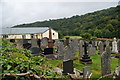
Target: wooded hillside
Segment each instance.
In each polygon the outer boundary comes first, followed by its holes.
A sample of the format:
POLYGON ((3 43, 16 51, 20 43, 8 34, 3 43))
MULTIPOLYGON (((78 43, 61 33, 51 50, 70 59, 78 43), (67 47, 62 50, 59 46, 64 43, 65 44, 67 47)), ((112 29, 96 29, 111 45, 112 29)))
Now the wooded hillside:
POLYGON ((37 26, 45 27, 47 26, 52 28, 59 32, 59 33, 64 35, 65 36, 80 36, 85 33, 89 33, 93 36, 101 38, 102 37, 108 38, 112 38, 115 37, 120 38, 120 25, 119 27, 120 23, 119 20, 120 14, 119 16, 120 10, 120 6, 116 6, 118 7, 113 7, 111 8, 98 11, 91 13, 90 13, 83 15, 80 16, 78 15, 68 18, 59 19, 46 21, 39 22, 39 21, 33 23, 17 25, 13 27, 39 27, 37 26))

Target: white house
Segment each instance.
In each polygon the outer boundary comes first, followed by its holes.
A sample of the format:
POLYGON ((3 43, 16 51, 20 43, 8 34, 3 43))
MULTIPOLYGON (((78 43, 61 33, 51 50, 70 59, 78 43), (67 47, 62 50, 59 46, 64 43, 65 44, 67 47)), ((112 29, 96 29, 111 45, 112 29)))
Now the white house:
POLYGON ((34 35, 34 38, 41 39, 45 37, 49 38, 49 30, 51 29, 52 40, 53 39, 58 39, 58 32, 57 32, 54 30, 48 27, 28 27, 24 28, 3 28, 2 30, 2 34, 3 38, 10 39, 22 39, 24 36, 24 39, 31 39, 34 35))

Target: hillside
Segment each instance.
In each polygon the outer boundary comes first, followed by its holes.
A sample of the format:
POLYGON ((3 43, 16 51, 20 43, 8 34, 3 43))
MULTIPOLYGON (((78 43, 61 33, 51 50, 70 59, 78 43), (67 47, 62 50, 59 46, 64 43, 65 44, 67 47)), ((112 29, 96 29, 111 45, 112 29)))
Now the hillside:
POLYGON ((59 32, 59 33, 64 35, 65 36, 69 35, 70 36, 79 36, 85 33, 89 33, 93 35, 91 36, 102 37, 111 38, 115 37, 120 38, 120 30, 119 26, 120 24, 118 18, 119 20, 120 6, 116 6, 118 7, 113 7, 111 8, 98 11, 91 13, 90 13, 83 15, 80 16, 78 15, 68 18, 59 19, 46 21, 39 22, 39 21, 33 23, 25 24, 17 25, 13 27, 33 27, 33 26, 35 27, 40 26, 42 27, 47 26, 51 27, 59 32))

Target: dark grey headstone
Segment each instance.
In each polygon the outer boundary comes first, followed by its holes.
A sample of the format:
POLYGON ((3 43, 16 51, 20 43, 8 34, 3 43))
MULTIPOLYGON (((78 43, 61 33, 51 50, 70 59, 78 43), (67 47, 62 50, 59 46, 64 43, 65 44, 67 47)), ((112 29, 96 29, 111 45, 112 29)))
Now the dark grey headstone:
POLYGON ((106 75, 111 73, 110 62, 111 58, 110 57, 110 53, 108 53, 105 51, 104 51, 101 56, 101 67, 102 71, 100 72, 102 72, 102 76, 106 75))
POLYGON ((40 52, 40 48, 36 47, 34 47, 30 48, 30 49, 33 55, 34 54, 39 54, 40 52))
POLYGON ((63 74, 69 74, 67 73, 74 74, 73 70, 74 72, 73 64, 73 60, 66 60, 68 61, 64 61, 63 64, 63 74))

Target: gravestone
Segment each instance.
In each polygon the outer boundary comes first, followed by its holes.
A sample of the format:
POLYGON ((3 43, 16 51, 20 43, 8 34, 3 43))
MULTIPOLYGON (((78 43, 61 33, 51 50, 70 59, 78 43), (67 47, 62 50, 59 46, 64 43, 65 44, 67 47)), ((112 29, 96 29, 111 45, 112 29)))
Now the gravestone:
POLYGON ((77 55, 75 53, 76 49, 76 46, 75 48, 74 42, 70 42, 69 46, 71 53, 72 58, 73 58, 77 55))
POLYGON ((30 51, 31 49, 32 54, 36 54, 40 53, 40 49, 37 42, 37 39, 31 39, 31 46, 30 51))
MULTIPOLYGON (((72 42, 73 44, 75 52, 77 50, 79 50, 78 44, 79 42, 77 38, 75 38, 75 40, 74 38, 72 42)), ((71 42, 70 41, 70 43, 71 43, 71 42)))
POLYGON ((107 45, 108 47, 110 43, 107 39, 105 42, 106 47, 107 45))
POLYGON ((73 70, 74 72, 74 70, 72 56, 72 52, 71 48, 69 44, 69 37, 66 38, 66 43, 64 56, 63 67, 63 74, 69 74, 67 73, 74 74, 73 70))
POLYGON ((60 41, 58 38, 57 40, 55 40, 54 46, 58 47, 57 46, 59 45, 60 41))
POLYGON ((64 58, 64 52, 65 54, 64 50, 64 46, 62 42, 60 42, 56 45, 59 45, 57 46, 58 52, 58 58, 59 60, 63 60, 64 58))
POLYGON ((103 52, 101 56, 101 63, 102 75, 103 76, 111 73, 111 69, 110 65, 111 55, 110 57, 111 52, 110 54, 109 51, 109 47, 105 47, 108 48, 108 49, 105 49, 107 50, 103 52))
POLYGON ((79 54, 81 58, 84 54, 84 49, 83 44, 84 46, 84 42, 85 41, 81 40, 79 42, 79 54))
POLYGON ((44 37, 46 38, 42 38, 41 41, 41 48, 46 48, 48 45, 48 38, 44 37))
POLYGON ((85 52, 83 56, 82 55, 82 59, 79 60, 84 64, 92 64, 92 58, 91 60, 89 54, 88 56, 87 46, 88 48, 88 43, 86 42, 85 41, 83 46, 84 48, 84 52, 85 52))
POLYGON ((107 45, 105 50, 106 50, 107 53, 111 53, 112 52, 110 47, 111 46, 107 45))
POLYGON ((23 48, 23 40, 21 39, 19 40, 18 41, 16 48, 23 48))
POLYGON ((89 79, 92 74, 89 66, 85 66, 83 69, 83 78, 84 80, 89 79))
POLYGON ((94 45, 90 44, 88 46, 88 54, 91 55, 95 55, 96 53, 96 48, 92 46, 94 45))
POLYGON ((120 66, 118 66, 115 71, 116 74, 118 79, 120 79, 120 66))
POLYGON ((104 52, 104 48, 103 43, 104 42, 100 41, 99 40, 98 47, 99 54, 102 54, 104 52))
POLYGON ((117 44, 118 53, 120 54, 120 39, 118 39, 117 44))
POLYGON ((116 38, 114 38, 114 41, 112 43, 112 53, 118 53, 117 45, 116 38))
POLYGON ((92 46, 95 47, 95 39, 93 39, 92 42, 92 46))

